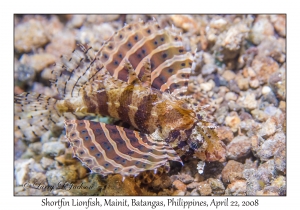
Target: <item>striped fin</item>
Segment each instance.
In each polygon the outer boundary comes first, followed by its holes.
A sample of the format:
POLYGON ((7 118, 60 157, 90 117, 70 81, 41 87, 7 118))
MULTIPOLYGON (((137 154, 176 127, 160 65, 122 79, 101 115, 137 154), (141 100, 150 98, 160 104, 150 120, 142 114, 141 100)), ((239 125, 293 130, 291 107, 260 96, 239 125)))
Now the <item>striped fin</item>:
POLYGON ((105 69, 116 78, 126 81, 129 77, 128 72, 124 66, 125 61, 129 61, 139 78, 145 82, 144 73, 149 74, 145 68, 150 66, 151 76, 150 82, 152 87, 162 91, 167 91, 176 95, 182 95, 186 92, 192 65, 194 58, 193 54, 184 50, 181 36, 175 33, 173 29, 163 29, 155 22, 149 22, 147 23, 141 22, 127 25, 112 36, 103 46, 98 53, 98 56, 105 69), (148 62, 149 65, 144 64, 148 62))
POLYGON ((70 56, 61 56, 61 62, 56 64, 54 69, 52 73, 56 78, 52 81, 52 85, 57 89, 59 94, 61 98, 66 99, 78 96, 81 89, 83 89, 85 85, 94 80, 102 68, 101 64, 95 62, 95 54, 94 50, 86 45, 78 45, 78 47, 74 50, 70 56))
POLYGON ((68 116, 63 116, 56 110, 55 105, 57 101, 56 99, 49 97, 41 95, 43 94, 32 93, 28 93, 24 92, 24 93, 15 96, 15 106, 16 111, 15 112, 16 118, 15 124, 17 128, 23 133, 22 139, 32 140, 31 141, 39 137, 46 131, 50 130, 53 126, 57 125, 63 121, 64 117, 68 116))
POLYGON ((165 164, 169 160, 182 162, 175 151, 164 142, 158 142, 151 139, 149 135, 144 134, 117 126, 96 122, 84 120, 65 120, 66 135, 74 151, 74 153, 89 169, 104 176, 114 173, 120 174, 124 176, 132 175, 136 175, 145 170, 153 170, 165 164))

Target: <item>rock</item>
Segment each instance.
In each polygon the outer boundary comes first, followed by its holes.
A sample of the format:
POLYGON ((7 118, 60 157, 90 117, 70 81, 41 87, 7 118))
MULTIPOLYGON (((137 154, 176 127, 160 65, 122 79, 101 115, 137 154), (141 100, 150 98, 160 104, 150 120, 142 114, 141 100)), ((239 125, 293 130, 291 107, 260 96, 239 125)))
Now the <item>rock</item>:
POLYGON ((45 173, 45 171, 41 165, 40 163, 35 162, 31 165, 31 169, 30 167, 31 171, 37 172, 40 172, 45 173))
POLYGON ((268 118, 268 120, 264 123, 263 124, 261 129, 259 130, 258 134, 264 138, 266 138, 274 134, 276 130, 276 123, 274 118, 268 118))
POLYGON ((30 151, 32 151, 36 154, 40 154, 42 150, 42 143, 40 142, 36 142, 29 144, 29 147, 28 148, 32 150, 30 151))
POLYGON ((243 173, 243 174, 247 181, 246 189, 246 193, 248 196, 251 195, 256 195, 257 191, 261 190, 264 186, 260 180, 259 182, 257 178, 256 177, 256 169, 250 168, 252 169, 245 169, 243 173))
POLYGON ((64 153, 65 149, 65 145, 63 143, 59 142, 47 142, 43 144, 42 151, 43 155, 48 156, 58 156, 64 153))
POLYGON ((107 181, 107 185, 104 191, 104 195, 109 196, 122 196, 126 195, 129 196, 133 196, 142 195, 142 193, 138 187, 137 187, 135 181, 134 183, 134 179, 126 177, 124 181, 122 181, 122 176, 119 174, 116 175, 112 175, 108 177, 107 181))
POLYGON ((225 124, 230 127, 233 132, 236 132, 238 129, 239 125, 241 121, 237 113, 235 112, 230 112, 229 115, 226 116, 225 120, 225 124))
POLYGON ((26 84, 31 84, 33 81, 35 76, 35 72, 33 68, 31 66, 23 64, 16 63, 15 65, 15 69, 14 76, 15 79, 18 84, 18 85, 22 86, 26 84))
POLYGON ((49 41, 46 27, 45 27, 47 23, 46 19, 42 18, 42 20, 38 20, 38 19, 33 18, 28 21, 16 25, 15 29, 14 44, 15 49, 20 52, 29 52, 33 50, 43 46, 49 41))
POLYGON ((194 18, 190 15, 171 15, 171 18, 175 25, 176 26, 181 28, 187 31, 193 31, 197 29, 198 29, 198 25, 194 18))
POLYGON ((250 87, 254 89, 258 88, 260 84, 259 85, 259 80, 257 79, 251 79, 249 82, 250 87))
POLYGON ((268 104, 272 104, 277 107, 278 107, 278 101, 274 93, 272 91, 270 92, 266 95, 263 95, 262 99, 261 97, 261 102, 263 103, 267 102, 268 104))
POLYGON ((216 130, 218 134, 218 136, 220 139, 221 140, 226 144, 230 143, 234 137, 233 134, 234 133, 230 130, 231 129, 225 126, 221 126, 216 129, 216 130))
POLYGON ((201 185, 197 182, 193 182, 191 183, 186 186, 187 187, 187 191, 188 189, 189 191, 199 187, 201 185))
POLYGON ((286 149, 285 145, 281 145, 275 153, 274 155, 275 167, 277 170, 283 172, 285 175, 286 171, 286 149))
POLYGON ((27 148, 27 150, 22 154, 21 159, 28 159, 33 158, 37 155, 29 148, 27 148))
POLYGON ((222 76, 225 80, 229 82, 229 81, 234 79, 236 76, 236 75, 233 71, 229 70, 225 70, 223 74, 222 75, 222 76))
POLYGON ((285 150, 285 134, 283 133, 276 133, 274 136, 269 138, 262 143, 260 143, 261 146, 257 149, 256 150, 256 154, 261 160, 265 161, 269 160, 273 156, 280 159, 280 162, 278 159, 278 164, 283 167, 279 167, 283 170, 285 170, 285 156, 279 156, 286 153, 282 150, 285 150))
POLYGON ((187 188, 187 186, 185 184, 178 180, 175 180, 172 184, 175 188, 175 189, 185 192, 187 188))
POLYGON ((264 189, 257 192, 256 195, 263 196, 261 195, 274 196, 278 196, 279 194, 279 189, 276 187, 272 186, 268 186, 264 188, 264 189))
POLYGON ((270 86, 279 100, 281 100, 285 101, 286 99, 286 78, 285 74, 286 74, 285 68, 281 67, 283 68, 279 69, 281 70, 276 72, 271 75, 270 76, 268 80, 270 85, 270 86))
POLYGON ((188 184, 193 182, 194 180, 194 178, 188 174, 181 174, 177 175, 177 178, 182 182, 185 184, 188 184))
POLYGON ((41 161, 40 159, 41 166, 45 169, 54 169, 55 167, 55 161, 52 159, 46 157, 42 157, 41 161))
POLYGON ((217 109, 214 115, 215 118, 218 124, 223 124, 224 121, 226 116, 228 115, 228 106, 222 106, 218 109, 217 109))
POLYGON ((23 54, 22 58, 20 60, 21 63, 25 65, 27 65, 33 68, 36 72, 40 72, 44 69, 50 65, 54 64, 56 60, 55 56, 51 54, 45 53, 39 53, 41 54, 37 54, 31 55, 23 54))
POLYGON ((31 172, 30 175, 30 183, 32 183, 37 186, 39 185, 43 185, 46 186, 47 184, 47 180, 46 175, 40 172, 31 172))
POLYGON ((278 15, 270 15, 270 20, 273 24, 276 31, 280 36, 285 37, 286 37, 286 16, 285 14, 282 14, 278 15))
POLYGON ((237 99, 237 95, 236 94, 232 92, 228 92, 227 94, 226 92, 225 99, 226 101, 230 101, 231 100, 236 101, 237 99))
POLYGON ((210 185, 207 181, 204 181, 199 183, 200 184, 198 188, 198 190, 201 196, 207 196, 212 194, 212 190, 210 185))
POLYGON ((226 150, 226 155, 228 159, 237 160, 241 158, 245 158, 246 157, 250 154, 251 150, 251 141, 248 137, 244 136, 237 136, 227 145, 226 150))
POLYGON ((85 20, 86 20, 87 16, 88 15, 83 15, 79 14, 81 15, 73 15, 71 20, 68 23, 70 27, 80 28, 83 25, 85 20))
POLYGON ((240 51, 242 42, 245 38, 246 35, 249 30, 246 24, 243 24, 241 21, 240 23, 234 24, 225 32, 220 35, 217 42, 220 42, 220 50, 223 55, 223 59, 226 60, 233 59, 237 56, 240 51))
POLYGON ((252 110, 256 108, 257 108, 258 104, 257 99, 256 101, 255 94, 253 93, 248 93, 244 99, 243 102, 243 107, 248 108, 246 109, 252 110))
POLYGON ((52 170, 46 172, 47 181, 49 185, 56 185, 56 187, 59 182, 65 182, 74 183, 77 181, 78 177, 78 175, 76 171, 76 167, 72 165, 68 167, 64 167, 60 169, 52 170))
POLYGON ((152 183, 152 187, 155 189, 165 189, 169 188, 172 184, 171 180, 167 174, 163 174, 161 178, 160 176, 159 178, 154 180, 152 183))
POLYGON ((20 159, 15 161, 15 171, 16 185, 22 185, 27 181, 29 181, 29 174, 31 165, 35 162, 34 161, 31 157, 31 159, 20 159))
MULTIPOLYGON (((57 58, 58 58, 62 55, 67 56, 65 55, 69 55, 76 47, 75 36, 75 34, 65 29, 54 34, 51 38, 51 43, 49 43, 46 47, 45 52, 55 56, 57 58)), ((86 42, 80 42, 84 44, 86 42)))
POLYGON ((222 181, 225 183, 232 183, 236 180, 238 179, 242 179, 243 178, 243 174, 244 168, 243 164, 233 160, 229 160, 225 167, 224 168, 222 172, 222 181))
POLYGON ((208 81, 210 82, 202 83, 200 85, 201 90, 206 91, 204 92, 209 92, 210 91, 215 87, 215 83, 211 80, 208 81))
POLYGON ((239 104, 234 101, 230 101, 229 100, 228 105, 230 111, 235 111, 235 112, 240 110, 242 108, 239 104))
POLYGON ((248 90, 249 88, 249 79, 247 78, 239 78, 238 80, 237 78, 237 83, 240 90, 248 90))
POLYGON ((190 194, 192 196, 200 196, 199 192, 198 194, 198 189, 193 189, 190 194))
POLYGON ((257 179, 262 187, 262 188, 268 185, 270 185, 271 181, 277 176, 277 174, 275 166, 275 161, 272 159, 271 159, 266 162, 262 164, 259 166, 255 175, 257 179))
POLYGON ((279 104, 279 108, 284 112, 286 112, 286 102, 284 101, 280 101, 279 104))
POLYGON ((218 67, 211 63, 207 64, 206 64, 202 67, 201 71, 202 75, 209 75, 216 71, 217 68, 218 67))
POLYGON ((204 180, 204 179, 203 175, 202 175, 198 173, 197 174, 196 172, 194 181, 196 182, 200 182, 204 180))
POLYGON ((172 196, 184 196, 185 195, 185 191, 177 190, 173 192, 175 193, 172 194, 172 196))
POLYGON ((272 181, 271 186, 277 187, 279 190, 279 195, 286 195, 286 178, 283 176, 278 176, 277 178, 272 181))
POLYGON ((210 185, 212 191, 212 195, 216 196, 220 196, 224 194, 225 190, 225 188, 223 184, 219 179, 210 178, 207 180, 210 185))
POLYGON ((258 16, 258 17, 255 21, 250 33, 250 38, 253 43, 257 45, 259 45, 263 39, 264 39, 268 36, 273 36, 274 34, 274 30, 273 26, 268 19, 268 18, 262 16, 258 16))
POLYGON ((228 83, 228 88, 231 89, 229 90, 238 94, 240 93, 240 90, 238 85, 236 81, 234 80, 230 80, 228 83))
POLYGON ((48 131, 47 131, 44 133, 43 134, 41 137, 41 143, 44 143, 49 141, 51 137, 52 134, 50 130, 48 131))
POLYGON ((268 86, 263 86, 262 91, 263 96, 264 95, 268 95, 271 91, 271 88, 268 86))
POLYGON ((278 71, 279 67, 278 63, 271 58, 269 57, 262 57, 258 55, 259 56, 256 56, 251 64, 251 66, 258 76, 256 78, 261 82, 259 83, 267 83, 269 79, 270 75, 278 71))
POLYGON ((225 29, 225 28, 228 23, 226 20, 227 19, 221 18, 217 17, 219 18, 212 19, 209 24, 210 26, 210 27, 218 29, 225 29))
POLYGON ((263 122, 267 120, 268 119, 268 115, 263 111, 258 109, 255 109, 251 111, 251 115, 254 116, 252 117, 258 121, 263 122))
POLYGON ((243 196, 247 195, 246 192, 247 181, 243 180, 237 180, 227 186, 227 189, 225 191, 225 196, 243 196))

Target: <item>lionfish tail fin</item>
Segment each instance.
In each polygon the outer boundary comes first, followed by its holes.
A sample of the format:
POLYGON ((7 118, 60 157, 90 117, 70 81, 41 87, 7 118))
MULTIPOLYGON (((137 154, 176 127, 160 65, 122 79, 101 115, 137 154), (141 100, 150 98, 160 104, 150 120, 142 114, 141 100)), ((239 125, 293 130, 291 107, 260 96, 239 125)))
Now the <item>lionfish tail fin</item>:
POLYGON ((29 140, 32 140, 38 138, 46 131, 51 130, 52 126, 56 125, 61 122, 60 115, 55 108, 55 103, 56 105, 57 100, 53 98, 45 96, 41 94, 31 93, 25 92, 19 95, 15 95, 14 99, 15 103, 15 118, 16 116, 15 125, 17 130, 21 131, 21 136, 16 132, 17 137, 29 140))
POLYGON ((86 120, 65 120, 66 136, 73 148, 75 156, 92 171, 104 176, 115 173, 121 174, 122 176, 137 175, 141 172, 147 170, 153 170, 166 164, 170 160, 181 162, 180 158, 173 149, 164 142, 156 142, 148 135, 121 127, 114 125, 110 125, 99 122, 95 122, 86 120))

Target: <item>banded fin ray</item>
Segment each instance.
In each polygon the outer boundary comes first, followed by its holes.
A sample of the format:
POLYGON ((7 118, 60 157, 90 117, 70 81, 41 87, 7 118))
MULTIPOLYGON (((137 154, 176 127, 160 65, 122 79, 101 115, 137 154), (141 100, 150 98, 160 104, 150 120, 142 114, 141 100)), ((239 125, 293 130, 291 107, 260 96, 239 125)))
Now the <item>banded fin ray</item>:
POLYGON ((147 170, 153 170, 165 164, 170 160, 181 162, 180 158, 172 148, 167 143, 155 141, 148 135, 121 127, 102 123, 84 120, 65 120, 66 136, 72 147, 75 155, 92 171, 105 176, 109 174, 116 173, 126 176, 131 175, 137 175, 141 172, 147 170))
POLYGON ((55 68, 52 72, 55 78, 52 82, 52 86, 57 89, 60 97, 66 99, 74 97, 79 96, 79 93, 84 87, 97 78, 97 74, 102 70, 102 65, 97 62, 97 66, 95 62, 96 59, 94 50, 90 47, 86 45, 81 45, 80 43, 70 56, 61 56, 61 62, 55 64, 55 68))
POLYGON ((19 95, 15 95, 14 99, 15 103, 15 114, 16 118, 15 123, 16 128, 21 131, 23 135, 22 138, 29 140, 33 140, 41 136, 45 132, 49 130, 54 126, 59 124, 59 123, 63 122, 64 118, 68 118, 71 119, 75 117, 70 114, 63 114, 59 113, 55 106, 57 101, 56 99, 40 94, 34 93, 29 93, 25 92, 19 95))

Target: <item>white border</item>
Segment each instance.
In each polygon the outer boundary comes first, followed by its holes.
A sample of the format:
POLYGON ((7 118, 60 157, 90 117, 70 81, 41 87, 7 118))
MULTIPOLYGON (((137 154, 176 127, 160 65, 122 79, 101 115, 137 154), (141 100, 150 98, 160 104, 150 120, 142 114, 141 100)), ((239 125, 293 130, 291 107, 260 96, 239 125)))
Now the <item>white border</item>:
MULTIPOLYGON (((299 172, 298 150, 300 149, 299 142, 299 133, 296 132, 298 123, 296 118, 299 116, 299 96, 297 84, 299 84, 300 73, 299 62, 299 6, 288 1, 269 0, 267 1, 259 0, 243 1, 239 0, 229 1, 224 0, 202 1, 191 0, 173 1, 152 0, 148 1, 136 0, 100 1, 63 1, 59 0, 43 1, 39 0, 7 1, 3 0, 1 4, 0 32, 1 42, 1 63, 0 67, 1 75, 0 89, 1 93, 1 122, 0 120, 1 135, 0 139, 1 145, 1 179, 0 186, 1 200, 0 205, 4 207, 3 209, 41 209, 41 200, 45 197, 14 197, 13 194, 13 14, 16 13, 228 13, 287 13, 287 58, 288 104, 287 111, 292 115, 288 115, 287 142, 288 166, 287 181, 288 185, 286 197, 258 197, 261 205, 255 209, 268 209, 298 206, 299 198, 299 183, 297 179, 299 172)), ((167 199, 166 197, 142 197, 143 200, 156 200, 167 199)), ((251 200, 256 199, 256 197, 237 197, 236 200, 251 200)), ((211 201, 211 197, 197 197, 203 200, 211 201)), ((184 209, 181 207, 171 207, 175 209, 184 209)), ((74 207, 64 208, 62 209, 74 209, 74 207)), ((86 197, 78 197, 82 200, 86 197)), ((133 197, 125 197, 129 200, 133 197)), ((216 197, 220 200, 224 198, 216 197)), ((150 209, 152 207, 144 207, 150 209)))

